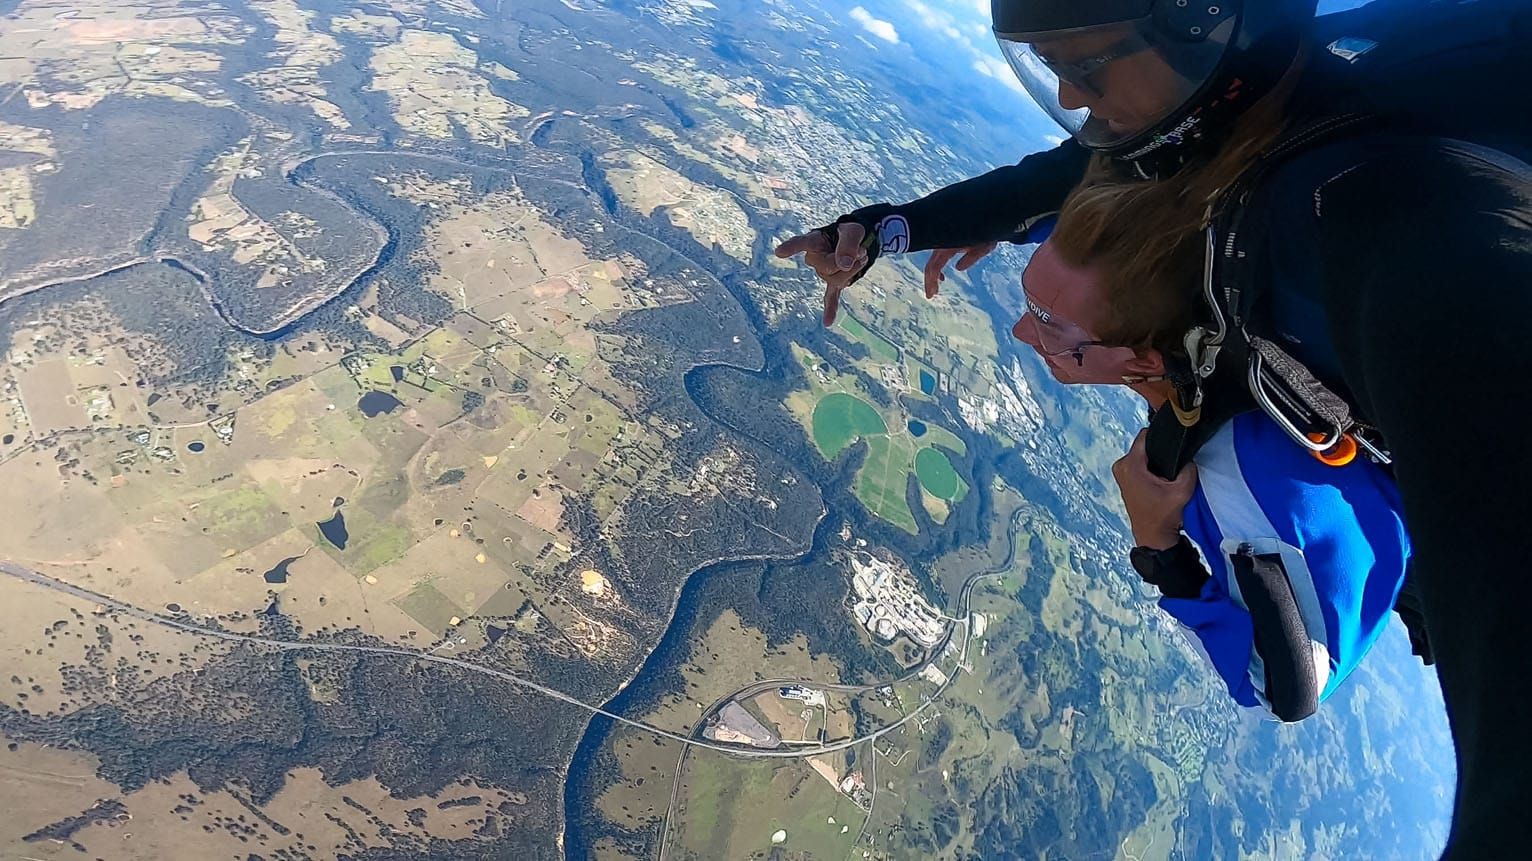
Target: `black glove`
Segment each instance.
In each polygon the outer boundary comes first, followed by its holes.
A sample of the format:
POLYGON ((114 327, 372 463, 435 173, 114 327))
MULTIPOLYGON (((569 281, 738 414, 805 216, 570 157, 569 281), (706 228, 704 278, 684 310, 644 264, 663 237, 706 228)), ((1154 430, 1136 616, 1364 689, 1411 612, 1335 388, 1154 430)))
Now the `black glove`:
POLYGON ((856 223, 864 229, 865 235, 860 245, 867 256, 864 264, 847 283, 847 287, 860 280, 884 251, 900 253, 908 249, 908 228, 902 216, 896 214, 895 207, 887 203, 880 203, 858 209, 842 216, 832 223, 816 229, 824 237, 833 253, 839 242, 839 228, 841 224, 856 223))

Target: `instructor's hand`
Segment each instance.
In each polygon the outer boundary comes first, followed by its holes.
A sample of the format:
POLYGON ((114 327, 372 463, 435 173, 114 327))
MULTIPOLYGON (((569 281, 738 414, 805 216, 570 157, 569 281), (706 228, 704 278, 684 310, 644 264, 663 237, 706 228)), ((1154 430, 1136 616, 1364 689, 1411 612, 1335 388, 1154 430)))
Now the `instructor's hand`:
POLYGON ((978 245, 959 248, 941 248, 933 250, 924 267, 924 287, 926 298, 934 298, 938 293, 940 283, 945 280, 944 268, 956 257, 961 256, 957 261, 955 268, 958 272, 966 271, 993 251, 997 246, 996 241, 978 245))
POLYGON ((866 237, 866 230, 861 224, 846 222, 837 226, 837 241, 833 249, 823 233, 816 230, 790 238, 775 248, 776 257, 787 259, 803 253, 803 259, 825 283, 823 321, 826 326, 832 325, 837 315, 840 293, 868 266, 868 255, 862 244, 866 237))
POLYGON ((1139 432, 1129 451, 1113 464, 1112 471, 1120 490, 1132 531, 1135 544, 1156 549, 1168 549, 1179 541, 1183 510, 1194 494, 1197 483, 1197 467, 1188 463, 1174 481, 1166 481, 1153 474, 1149 469, 1146 451, 1147 430, 1139 432))

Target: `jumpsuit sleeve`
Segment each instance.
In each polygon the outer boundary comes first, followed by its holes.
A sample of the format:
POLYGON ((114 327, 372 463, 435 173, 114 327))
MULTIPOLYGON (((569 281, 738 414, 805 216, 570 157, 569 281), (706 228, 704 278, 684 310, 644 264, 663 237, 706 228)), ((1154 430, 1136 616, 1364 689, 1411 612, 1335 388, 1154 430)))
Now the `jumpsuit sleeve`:
POLYGON ((884 252, 911 252, 942 248, 956 248, 1017 239, 1036 218, 1058 211, 1070 191, 1082 180, 1090 158, 1090 152, 1071 138, 1055 148, 1030 155, 1017 164, 1006 166, 937 190, 917 200, 898 205, 880 204, 859 209, 843 217, 839 221, 855 221, 877 231, 884 239, 884 252), (896 244, 887 240, 892 232, 904 237, 896 244))
POLYGON ((1237 605, 1218 580, 1210 577, 1194 597, 1161 597, 1158 605, 1194 635, 1236 702, 1243 706, 1259 706, 1260 702, 1249 678, 1250 652, 1254 634, 1249 614, 1237 605))

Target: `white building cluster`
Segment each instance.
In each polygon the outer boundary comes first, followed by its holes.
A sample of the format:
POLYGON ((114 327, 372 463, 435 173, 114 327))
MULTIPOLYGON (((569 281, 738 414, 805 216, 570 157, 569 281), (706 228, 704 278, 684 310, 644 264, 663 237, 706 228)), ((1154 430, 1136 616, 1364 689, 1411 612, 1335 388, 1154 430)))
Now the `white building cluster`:
POLYGON ((824 690, 812 689, 799 685, 790 685, 779 688, 778 692, 779 698, 799 701, 808 706, 822 708, 826 706, 826 699, 824 690))
POLYGON ((850 558, 853 571, 852 584, 858 600, 851 609, 858 621, 877 639, 889 643, 902 634, 923 647, 932 648, 941 642, 946 630, 945 618, 921 593, 912 575, 888 562, 865 553, 856 553, 850 558))

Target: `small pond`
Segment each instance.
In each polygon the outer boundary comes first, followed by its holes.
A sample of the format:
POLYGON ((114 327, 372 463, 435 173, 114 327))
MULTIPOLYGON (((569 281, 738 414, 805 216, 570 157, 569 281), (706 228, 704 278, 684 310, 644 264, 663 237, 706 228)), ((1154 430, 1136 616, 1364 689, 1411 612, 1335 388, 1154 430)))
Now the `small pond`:
POLYGON ((391 413, 403 406, 403 402, 391 394, 379 391, 370 391, 359 400, 358 406, 365 417, 372 418, 382 414, 391 413))
POLYGON ((283 584, 287 582, 290 566, 301 558, 301 556, 285 558, 271 569, 265 572, 264 577, 265 582, 269 584, 283 584))
POLYGON ((344 550, 349 539, 349 534, 346 527, 343 513, 337 510, 330 519, 316 524, 322 536, 333 545, 339 549, 344 550))

